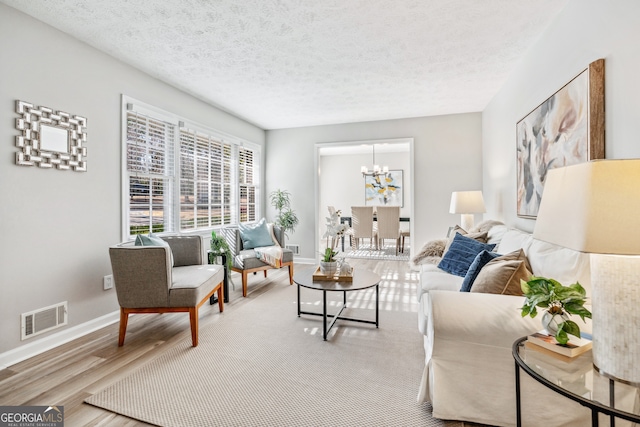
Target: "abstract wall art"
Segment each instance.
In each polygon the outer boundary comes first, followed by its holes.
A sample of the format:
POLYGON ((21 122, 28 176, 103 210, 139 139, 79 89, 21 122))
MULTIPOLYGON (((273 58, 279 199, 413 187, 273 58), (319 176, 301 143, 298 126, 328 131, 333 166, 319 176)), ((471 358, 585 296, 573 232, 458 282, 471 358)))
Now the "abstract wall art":
POLYGON ((403 170, 391 170, 387 175, 365 176, 365 206, 403 206, 403 170))
POLYGON ((518 122, 516 128, 517 141, 516 145, 517 159, 517 215, 521 217, 536 218, 538 212, 547 172, 551 169, 604 158, 604 58, 593 62, 583 71, 518 122))

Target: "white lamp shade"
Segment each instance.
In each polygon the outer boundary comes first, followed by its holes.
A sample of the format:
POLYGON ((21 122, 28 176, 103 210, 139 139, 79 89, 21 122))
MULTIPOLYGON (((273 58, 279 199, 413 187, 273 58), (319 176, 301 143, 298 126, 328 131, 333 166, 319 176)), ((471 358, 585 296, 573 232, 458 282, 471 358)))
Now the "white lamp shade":
POLYGON ((583 252, 605 254, 640 255, 640 158, 626 160, 606 160, 594 161, 566 167, 553 169, 548 172, 534 232, 535 238, 583 252))
POLYGON ((483 196, 481 191, 463 191, 459 192, 453 192, 452 194, 450 208, 450 213, 457 214, 462 214, 485 213, 486 211, 484 203, 483 196))
POLYGON ((594 161, 566 167, 553 169, 548 172, 534 231, 535 238, 583 252, 591 253, 591 270, 593 333, 593 363, 604 375, 640 385, 640 341, 637 337, 637 331, 640 326, 640 256, 630 256, 640 254, 640 159, 594 161))

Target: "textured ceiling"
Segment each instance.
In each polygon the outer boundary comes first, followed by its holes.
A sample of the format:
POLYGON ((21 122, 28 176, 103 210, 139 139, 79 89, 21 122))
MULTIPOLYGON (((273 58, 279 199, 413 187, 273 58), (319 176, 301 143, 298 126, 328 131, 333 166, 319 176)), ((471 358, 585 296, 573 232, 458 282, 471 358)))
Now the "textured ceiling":
POLYGON ((482 111, 503 83, 518 60, 569 0, 196 0, 0 0, 176 87, 264 128, 269 129, 482 111))

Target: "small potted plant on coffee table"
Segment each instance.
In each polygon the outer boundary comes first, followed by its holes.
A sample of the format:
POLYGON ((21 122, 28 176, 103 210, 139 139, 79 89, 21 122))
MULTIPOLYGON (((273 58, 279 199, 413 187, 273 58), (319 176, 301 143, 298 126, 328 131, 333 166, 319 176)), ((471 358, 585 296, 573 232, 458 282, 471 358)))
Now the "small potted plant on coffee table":
POLYGON ((322 275, 329 276, 333 276, 336 274, 338 267, 338 262, 334 257, 338 253, 329 247, 324 250, 322 259, 320 262, 320 271, 322 275))

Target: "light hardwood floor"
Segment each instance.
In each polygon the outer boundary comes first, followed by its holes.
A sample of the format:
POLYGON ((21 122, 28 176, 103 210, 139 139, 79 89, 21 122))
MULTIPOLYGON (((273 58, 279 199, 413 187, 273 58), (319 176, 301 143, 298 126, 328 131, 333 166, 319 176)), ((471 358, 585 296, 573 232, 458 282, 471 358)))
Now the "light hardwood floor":
MULTIPOLYGON (((64 405, 65 426, 142 426, 147 424, 83 403, 84 399, 130 374, 138 368, 185 339, 190 339, 189 321, 187 313, 153 314, 131 316, 128 327, 124 347, 117 347, 118 323, 108 326, 71 342, 0 371, 0 405, 20 406, 27 405, 64 405)), ((225 311, 231 310, 252 299, 257 298, 273 286, 288 286, 288 274, 286 269, 269 271, 267 279, 261 274, 249 277, 249 296, 242 299, 240 277, 236 272, 231 277, 236 284, 236 291, 230 291, 230 302, 225 305, 225 311)), ((402 261, 380 261, 357 259, 348 259, 352 266, 375 271, 381 274, 392 274, 403 282, 417 283, 417 274, 409 269, 407 263, 402 261)), ((205 304, 200 311, 199 321, 201 329, 215 323, 219 318, 217 305, 205 304)), ((311 265, 296 264, 296 271, 315 268, 311 265)))

